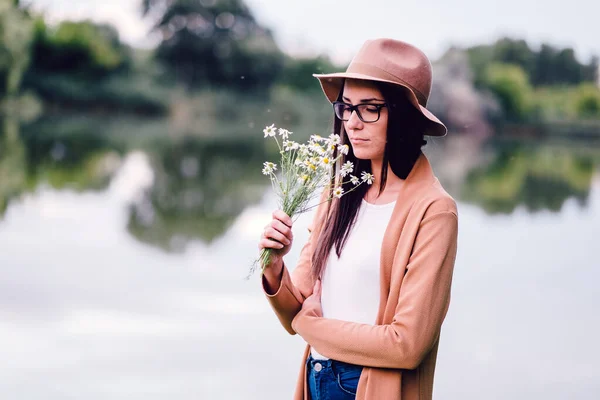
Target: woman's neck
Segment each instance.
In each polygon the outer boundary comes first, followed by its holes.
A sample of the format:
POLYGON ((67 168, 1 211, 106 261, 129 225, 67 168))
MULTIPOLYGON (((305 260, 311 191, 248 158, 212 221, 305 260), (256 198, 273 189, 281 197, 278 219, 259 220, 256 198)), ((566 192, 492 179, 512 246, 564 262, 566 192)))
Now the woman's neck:
MULTIPOLYGON (((373 175, 375 179, 375 183, 378 187, 381 181, 382 173, 382 160, 371 160, 371 172, 373 175)), ((389 174, 390 169, 388 164, 388 176, 389 174)))
POLYGON ((393 172, 388 162, 386 184, 384 190, 380 193, 380 188, 382 177, 382 162, 371 160, 371 170, 375 179, 373 185, 370 186, 365 196, 366 200, 372 203, 386 203, 395 200, 400 189, 403 184, 404 180, 403 180, 393 173, 393 172))

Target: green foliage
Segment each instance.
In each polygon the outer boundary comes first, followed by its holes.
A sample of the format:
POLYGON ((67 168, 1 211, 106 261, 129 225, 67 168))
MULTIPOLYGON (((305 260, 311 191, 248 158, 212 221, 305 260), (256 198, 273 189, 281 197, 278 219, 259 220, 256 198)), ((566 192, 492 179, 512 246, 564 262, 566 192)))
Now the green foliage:
POLYGON ((333 110, 323 94, 319 92, 302 92, 281 86, 276 86, 271 89, 268 98, 249 93, 240 93, 234 90, 226 89, 188 93, 182 93, 180 97, 175 98, 171 108, 172 124, 171 133, 178 136, 227 137, 231 139, 253 137, 262 137, 262 129, 269 124, 281 125, 293 131, 295 140, 303 140, 314 134, 326 135, 324 131, 331 123, 333 110))
POLYGON ((171 94, 169 89, 156 84, 146 76, 140 75, 118 74, 96 81, 79 78, 73 78, 65 74, 38 74, 29 76, 27 83, 32 88, 52 107, 64 110, 80 111, 93 110, 112 113, 129 112, 148 115, 167 113, 171 94))
POLYGON ((575 104, 575 108, 577 116, 583 118, 595 117, 600 119, 600 90, 597 86, 590 84, 582 85, 577 88, 577 98, 575 104))
POLYGON ((531 74, 531 80, 534 85, 578 84, 584 82, 591 82, 595 81, 598 62, 597 58, 593 58, 588 65, 580 64, 577 60, 573 49, 569 48, 562 49, 558 49, 543 43, 537 55, 535 66, 531 74))
POLYGON ((566 120, 575 118, 574 109, 573 105, 576 98, 575 87, 562 85, 560 86, 546 86, 535 88, 532 99, 532 107, 538 119, 543 120, 566 120))
POLYGON ((106 25, 97 25, 91 22, 63 22, 55 28, 48 27, 42 18, 35 20, 35 37, 32 51, 33 55, 33 62, 24 79, 24 87, 35 92, 52 108, 84 111, 91 109, 114 113, 125 111, 146 114, 166 113, 169 105, 170 94, 166 87, 155 83, 155 75, 148 67, 140 68, 134 58, 135 52, 120 42, 118 34, 114 27, 106 25))
POLYGON ((525 72, 522 68, 516 65, 495 63, 488 66, 483 77, 482 82, 497 98, 501 105, 506 117, 513 120, 522 120, 526 118, 531 108, 531 98, 532 90, 525 72))
POLYGON ((0 0, 0 101, 4 96, 15 97, 19 92, 23 75, 30 61, 30 48, 33 32, 31 19, 26 11, 22 10, 17 7, 17 3, 4 0, 0 0))
POLYGON ((532 51, 525 40, 514 40, 506 38, 497 41, 493 48, 493 60, 500 63, 511 64, 521 67, 526 73, 530 73, 533 69, 535 61, 535 52, 532 51))
POLYGON ((42 18, 37 18, 35 26, 35 38, 33 48, 33 70, 37 73, 55 73, 102 77, 114 72, 125 69, 129 66, 131 57, 128 48, 121 43, 116 29, 109 25, 98 25, 89 21, 79 22, 63 22, 53 29, 47 26, 42 18))
POLYGON ((298 58, 286 57, 283 72, 281 75, 280 83, 289 87, 292 89, 302 91, 320 91, 320 86, 318 81, 311 75, 315 73, 330 73, 340 69, 333 64, 327 57, 321 56, 313 58, 298 58))
POLYGON ((584 83, 576 86, 546 86, 535 89, 532 102, 535 113, 541 120, 565 120, 588 119, 600 118, 600 90, 597 86, 588 83, 584 83))
POLYGON ((475 82, 477 86, 481 86, 487 65, 494 63, 506 63, 520 66, 529 77, 531 84, 535 86, 567 84, 573 85, 585 82, 595 82, 598 65, 598 57, 592 58, 588 64, 583 64, 578 61, 572 48, 557 48, 544 43, 538 51, 534 50, 523 40, 516 40, 508 38, 503 38, 491 45, 484 45, 472 47, 467 50, 471 66, 475 74, 475 82))
POLYGON ((163 39, 157 51, 157 58, 164 63, 179 81, 191 88, 204 88, 208 86, 222 86, 239 89, 266 89, 277 80, 283 65, 283 55, 275 43, 270 31, 260 26, 242 0, 145 0, 143 4, 145 13, 157 12, 161 16, 155 29, 162 34, 163 39))

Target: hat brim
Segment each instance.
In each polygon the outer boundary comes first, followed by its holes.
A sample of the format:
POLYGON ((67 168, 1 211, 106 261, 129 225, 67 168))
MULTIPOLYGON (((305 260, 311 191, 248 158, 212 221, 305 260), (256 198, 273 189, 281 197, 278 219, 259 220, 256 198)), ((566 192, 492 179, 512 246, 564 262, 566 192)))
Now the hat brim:
POLYGON ((319 81, 323 91, 330 103, 334 103, 337 99, 345 79, 352 79, 374 81, 393 84, 403 89, 406 93, 409 100, 425 119, 428 125, 425 134, 429 136, 445 136, 447 133, 447 128, 438 118, 425 107, 420 105, 413 91, 408 87, 398 82, 374 77, 359 73, 346 72, 342 73, 322 74, 313 74, 319 81))

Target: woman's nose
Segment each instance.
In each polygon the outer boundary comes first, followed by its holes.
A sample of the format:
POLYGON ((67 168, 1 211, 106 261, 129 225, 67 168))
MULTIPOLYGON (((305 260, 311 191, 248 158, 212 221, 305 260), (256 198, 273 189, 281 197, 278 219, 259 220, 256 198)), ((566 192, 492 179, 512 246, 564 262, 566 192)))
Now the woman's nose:
POLYGON ((360 129, 362 126, 362 122, 358 116, 357 112, 355 109, 351 114, 346 124, 347 128, 352 130, 356 129, 360 129))

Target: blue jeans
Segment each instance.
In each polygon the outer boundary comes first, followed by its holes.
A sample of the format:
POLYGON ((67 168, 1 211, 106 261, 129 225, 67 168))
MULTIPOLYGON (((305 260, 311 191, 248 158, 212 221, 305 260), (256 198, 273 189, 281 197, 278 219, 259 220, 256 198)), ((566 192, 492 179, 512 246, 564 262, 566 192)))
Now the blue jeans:
POLYGON ((356 390, 363 367, 334 360, 315 360, 310 355, 307 361, 307 372, 308 386, 311 400, 354 400, 356 396, 356 390))

